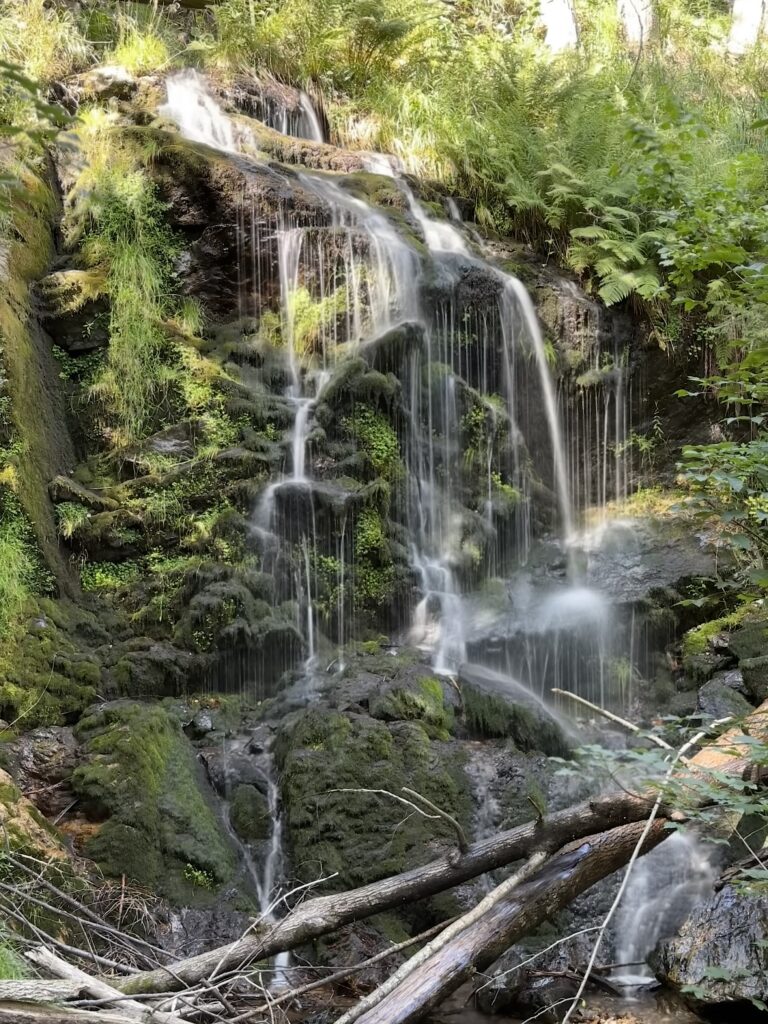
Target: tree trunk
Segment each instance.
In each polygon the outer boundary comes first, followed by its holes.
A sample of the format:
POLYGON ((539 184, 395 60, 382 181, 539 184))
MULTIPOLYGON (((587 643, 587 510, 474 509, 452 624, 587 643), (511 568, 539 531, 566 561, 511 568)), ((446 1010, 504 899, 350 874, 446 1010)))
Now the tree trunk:
POLYGON ((644 818, 649 813, 650 803, 643 798, 612 794, 553 814, 544 821, 532 822, 471 845, 467 853, 457 858, 453 853, 407 872, 346 892, 319 897, 303 903, 281 921, 263 925, 258 930, 234 943, 173 964, 172 971, 161 968, 112 982, 123 992, 129 994, 169 990, 197 983, 215 970, 231 970, 247 960, 262 959, 295 947, 347 924, 412 902, 453 887, 472 878, 526 857, 535 851, 553 852, 572 840, 644 818))
POLYGON ((626 39, 632 45, 639 47, 645 45, 649 39, 653 24, 653 0, 617 0, 618 12, 626 39))
MULTIPOLYGON (((628 861, 641 836, 646 823, 636 822, 585 839, 576 846, 564 849, 541 868, 539 872, 496 905, 406 977, 397 988, 357 1020, 356 1024, 410 1024, 420 1020, 467 980, 475 971, 487 968, 511 945, 596 882, 611 874, 628 861)), ((664 839, 666 821, 654 822, 643 849, 646 853, 664 839)))
POLYGON ((0 1024, 136 1024, 133 1019, 113 1012, 95 1013, 90 1010, 73 1008, 71 1009, 48 1005, 33 1004, 20 1002, 0 1004, 0 1024))

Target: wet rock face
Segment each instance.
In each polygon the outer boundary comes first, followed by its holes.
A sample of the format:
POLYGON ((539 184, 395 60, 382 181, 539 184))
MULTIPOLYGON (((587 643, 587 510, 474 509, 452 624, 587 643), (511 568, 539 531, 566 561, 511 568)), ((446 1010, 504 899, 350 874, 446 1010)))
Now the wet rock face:
POLYGON ((764 944, 768 931, 768 895, 757 886, 746 890, 727 885, 710 899, 696 908, 682 927, 677 937, 663 943, 654 954, 652 965, 659 979, 682 993, 684 999, 695 1009, 706 1014, 725 1013, 720 1019, 735 1020, 739 1012, 753 1008, 752 1000, 763 1001, 766 995, 768 979, 768 947, 764 944))

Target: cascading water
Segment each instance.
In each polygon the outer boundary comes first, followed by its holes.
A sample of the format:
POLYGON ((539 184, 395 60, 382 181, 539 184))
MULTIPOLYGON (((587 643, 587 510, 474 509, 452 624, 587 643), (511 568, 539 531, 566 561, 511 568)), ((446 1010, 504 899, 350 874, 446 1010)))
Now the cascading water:
POLYGON ((662 846, 641 859, 635 866, 616 920, 617 941, 615 951, 616 962, 619 966, 614 980, 628 989, 649 984, 655 979, 645 962, 660 940, 672 936, 697 904, 711 894, 718 873, 711 850, 690 833, 677 831, 662 846))
MULTIPOLYGON (((390 156, 371 154, 364 161, 370 171, 391 178, 428 248, 426 260, 390 218, 328 175, 301 170, 294 180, 328 212, 306 220, 285 208, 271 226, 253 206, 245 206, 238 231, 241 278, 252 290, 241 303, 242 309, 263 316, 263 281, 272 259, 278 268, 282 346, 287 358, 288 380, 284 396, 293 417, 284 476, 264 488, 254 516, 254 530, 272 567, 279 565, 284 537, 298 552, 285 596, 299 601, 297 624, 314 665, 319 634, 331 629, 336 640, 354 635, 354 607, 344 591, 356 583, 357 519, 353 494, 318 478, 310 459, 313 422, 323 405, 323 389, 353 350, 364 351, 400 323, 414 324, 414 342, 395 365, 381 365, 401 379, 404 416, 401 432, 406 472, 395 513, 405 528, 411 567, 421 593, 412 617, 411 639, 432 653, 434 671, 454 675, 469 653, 477 660, 477 622, 471 619, 466 597, 483 578, 506 577, 527 560, 532 543, 536 466, 549 482, 568 556, 570 585, 547 598, 553 611, 533 634, 526 630, 523 644, 505 639, 497 650, 490 644, 484 661, 542 694, 550 685, 569 685, 569 675, 576 666, 575 685, 591 698, 609 702, 613 687, 604 685, 610 615, 606 606, 579 581, 573 549, 575 530, 572 490, 578 482, 573 431, 564 437, 546 343, 530 297, 521 282, 473 254, 457 225, 430 217, 390 156), (323 600, 323 631, 317 601, 324 584, 317 574, 335 564, 334 601, 323 600), (483 480, 482 493, 469 500, 466 465, 483 480), (568 604, 590 610, 576 623, 557 618, 568 604), (471 298, 472 279, 483 280, 483 301, 471 298), (334 507, 332 526, 317 524, 334 507)), ((236 133, 195 72, 169 78, 166 114, 177 119, 185 135, 223 150, 237 148, 236 133)), ((609 445, 599 449, 605 467, 609 445)), ((521 607, 512 605, 515 623, 521 607)))
MULTIPOLYGON (((251 888, 257 897, 259 910, 263 920, 270 922, 276 920, 274 911, 278 887, 283 869, 282 818, 280 812, 278 787, 274 779, 269 755, 253 756, 264 782, 268 810, 271 822, 271 828, 266 851, 261 858, 261 866, 259 867, 250 844, 244 841, 233 826, 231 816, 232 776, 230 768, 230 755, 235 752, 242 754, 248 744, 248 740, 229 741, 225 739, 222 746, 222 760, 224 791, 221 807, 223 824, 232 844, 238 852, 242 870, 246 877, 246 888, 251 888)), ((284 973, 290 962, 290 953, 282 952, 275 957, 273 964, 273 985, 281 985, 284 980, 284 973)))

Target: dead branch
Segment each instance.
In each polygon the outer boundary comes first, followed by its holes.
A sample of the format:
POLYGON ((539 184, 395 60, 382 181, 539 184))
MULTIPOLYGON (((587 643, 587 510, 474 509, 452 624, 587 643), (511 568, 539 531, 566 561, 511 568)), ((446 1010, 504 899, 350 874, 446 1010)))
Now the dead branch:
POLYGON ((83 987, 79 982, 66 980, 21 979, 17 980, 0 981, 0 1002, 32 1002, 39 1003, 60 1002, 70 999, 77 999, 83 992, 83 987))
MULTIPOLYGON (((489 966, 512 944, 596 882, 610 874, 627 861, 646 827, 646 822, 635 822, 586 838, 563 849, 526 882, 515 889, 508 898, 503 898, 406 977, 403 982, 357 1020, 357 1024, 411 1024, 422 1019, 474 973, 489 966)), ((664 820, 653 823, 646 840, 645 849, 651 849, 665 838, 664 820)))
POLYGON ((453 829, 456 832, 459 850, 462 854, 466 853, 469 847, 469 843, 463 828, 457 819, 418 792, 407 787, 403 787, 402 791, 408 794, 422 803, 440 817, 444 819, 453 829))
MULTIPOLYGON (((641 734, 642 730, 636 725, 570 691, 558 688, 552 688, 551 692, 558 695, 564 696, 590 709, 599 715, 611 721, 636 734, 641 734)), ((661 748, 671 751, 675 749, 662 738, 651 733, 646 733, 647 738, 661 748)))

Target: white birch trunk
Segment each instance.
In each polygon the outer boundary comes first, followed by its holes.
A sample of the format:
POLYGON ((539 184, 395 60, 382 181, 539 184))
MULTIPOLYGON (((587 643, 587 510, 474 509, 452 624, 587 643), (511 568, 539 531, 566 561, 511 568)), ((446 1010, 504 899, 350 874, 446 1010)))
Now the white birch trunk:
POLYGON ((653 24, 653 0, 617 0, 617 10, 627 40, 631 45, 639 47, 645 44, 649 38, 653 24))

